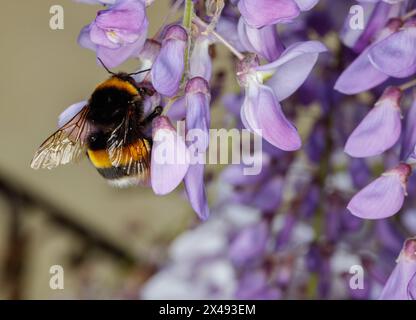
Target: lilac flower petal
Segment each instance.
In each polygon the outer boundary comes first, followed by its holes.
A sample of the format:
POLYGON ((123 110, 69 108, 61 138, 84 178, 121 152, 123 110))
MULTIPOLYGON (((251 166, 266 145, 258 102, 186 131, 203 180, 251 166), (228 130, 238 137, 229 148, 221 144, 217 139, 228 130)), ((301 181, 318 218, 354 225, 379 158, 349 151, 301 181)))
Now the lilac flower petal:
POLYGON ((406 122, 404 131, 404 135, 402 141, 402 147, 401 152, 400 159, 404 161, 408 159, 413 152, 416 146, 416 96, 414 96, 414 100, 412 105, 408 112, 406 118, 406 122))
POLYGON ((189 70, 190 77, 201 77, 209 81, 211 77, 212 71, 212 63, 211 58, 209 54, 210 39, 208 37, 200 36, 195 41, 190 60, 190 72, 189 70))
POLYGON ((78 44, 82 47, 95 51, 97 47, 95 43, 92 42, 89 33, 90 35, 90 29, 91 29, 90 25, 86 26, 85 26, 81 31, 78 37, 78 44))
POLYGON ((109 49, 115 49, 120 48, 121 44, 115 41, 110 40, 108 36, 107 35, 106 31, 101 28, 98 27, 97 24, 92 24, 90 27, 90 31, 89 36, 91 40, 95 45, 99 46, 103 46, 109 49))
POLYGON ((97 57, 101 59, 105 65, 109 68, 115 67, 119 65, 131 57, 137 56, 140 52, 145 41, 146 35, 147 34, 143 33, 136 42, 131 44, 127 46, 121 46, 116 49, 107 48, 103 46, 98 46, 96 50, 97 57))
POLYGON ((268 86, 254 84, 250 84, 246 90, 246 97, 241 110, 241 117, 243 122, 247 129, 249 129, 263 137, 266 141, 283 150, 288 151, 293 151, 299 149, 301 146, 301 140, 296 129, 286 118, 279 103, 276 98, 273 91, 268 86))
POLYGON ((372 46, 369 52, 369 59, 375 68, 384 73, 392 77, 403 78, 410 76, 416 73, 416 26, 405 26, 397 32, 392 34, 383 40, 372 46))
POLYGON ((61 113, 58 118, 58 127, 60 128, 67 123, 78 114, 81 109, 89 103, 85 100, 74 104, 70 106, 61 113))
POLYGON ((198 144, 198 152, 204 152, 207 150, 209 142, 210 115, 209 106, 210 100, 209 87, 207 81, 201 77, 195 77, 188 81, 185 89, 186 97, 186 124, 187 130, 196 129, 200 130, 201 133, 204 134, 204 138, 200 137, 198 144))
POLYGON ((327 51, 327 49, 324 45, 317 41, 307 41, 305 42, 296 43, 287 48, 277 60, 268 64, 260 66, 255 69, 258 71, 265 71, 274 70, 275 72, 271 79, 266 82, 268 86, 272 87, 279 101, 284 100, 292 94, 304 83, 314 66, 320 53, 327 51))
POLYGON ((208 207, 206 194, 204 182, 204 164, 195 164, 190 166, 186 175, 184 179, 185 188, 187 196, 192 207, 197 214, 201 220, 206 220, 209 216, 209 207, 208 207))
POLYGON ((369 50, 368 48, 360 54, 354 61, 354 62, 347 67, 338 79, 335 85, 334 89, 342 93, 351 95, 359 93, 373 88, 377 86, 387 80, 389 76, 382 72, 376 69, 370 61, 368 56, 369 50))
POLYGON ((416 292, 415 288, 416 270, 416 243, 415 239, 408 239, 405 244, 401 253, 398 259, 397 264, 384 287, 379 299, 384 300, 413 300, 416 298, 415 294, 416 292))
POLYGON ((352 198, 347 207, 350 212, 356 216, 365 219, 381 219, 389 217, 397 213, 402 207, 405 195, 405 191, 402 185, 400 178, 397 174, 393 174, 389 175, 383 175, 375 180, 363 189, 352 198))
POLYGON ((246 49, 242 44, 238 35, 237 19, 230 18, 225 16, 221 16, 216 26, 216 31, 228 41, 231 45, 239 51, 243 52, 246 49))
POLYGON ((295 1, 291 0, 239 0, 238 7, 247 24, 253 27, 258 28, 269 25, 291 21, 299 15, 300 11, 295 1))
POLYGON ((153 121, 153 143, 151 159, 151 183, 153 191, 160 196, 171 192, 180 184, 187 172, 189 167, 188 158, 188 152, 183 138, 179 136, 167 117, 162 116, 157 118, 153 121))
POLYGON ((117 33, 121 31, 130 31, 129 35, 130 34, 136 34, 142 31, 144 26, 143 24, 147 23, 146 12, 144 1, 140 0, 121 0, 116 2, 114 6, 112 6, 107 10, 103 10, 98 13, 95 21, 98 27, 108 30, 111 30, 117 33))
POLYGON ((184 71, 184 56, 187 40, 187 35, 185 30, 181 26, 173 25, 166 32, 165 40, 163 40, 161 50, 152 67, 151 73, 153 86, 160 93, 169 97, 174 96, 179 89, 180 82, 184 71))
POLYGON ((313 8, 319 1, 320 0, 295 0, 296 4, 297 4, 301 11, 307 11, 313 8))
POLYGON ((391 102, 385 101, 387 102, 382 102, 371 110, 353 132, 346 143, 345 150, 346 153, 353 157, 368 157, 378 155, 390 148, 398 141, 401 133, 401 118, 400 109, 391 105, 391 102))
POLYGON ((186 108, 185 104, 186 100, 185 97, 181 97, 176 100, 175 101, 168 110, 167 115, 172 121, 177 121, 184 120, 186 117, 186 108))
POLYGON ((254 52, 258 54, 264 58, 269 61, 273 61, 277 59, 284 50, 284 47, 280 40, 278 36, 276 27, 275 25, 267 26, 259 29, 251 27, 246 24, 241 17, 238 24, 238 32, 240 39, 241 43, 243 44, 247 51, 254 52))

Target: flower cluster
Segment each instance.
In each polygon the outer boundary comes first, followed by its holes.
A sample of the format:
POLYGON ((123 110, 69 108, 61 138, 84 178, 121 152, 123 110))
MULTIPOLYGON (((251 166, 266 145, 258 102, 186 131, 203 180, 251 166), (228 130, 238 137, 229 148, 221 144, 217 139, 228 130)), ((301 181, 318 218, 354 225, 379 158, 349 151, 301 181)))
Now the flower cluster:
MULTIPOLYGON (((98 61, 109 67, 116 67, 129 59, 138 59, 141 69, 150 68, 150 72, 138 75, 135 79, 150 86, 156 92, 144 102, 147 113, 160 104, 165 111, 152 122, 151 187, 156 195, 169 194, 183 181, 186 196, 200 219, 208 221, 181 235, 172 245, 168 265, 151 279, 141 294, 146 298, 228 298, 261 299, 298 298, 354 298, 415 299, 416 270, 414 261, 416 222, 412 198, 404 199, 416 189, 411 176, 416 157, 416 99, 408 90, 416 85, 416 1, 410 0, 229 0, 178 0, 171 5, 170 17, 183 10, 182 22, 165 20, 155 35, 148 35, 148 17, 153 1, 137 0, 82 0, 86 3, 105 5, 93 22, 81 29, 78 41, 81 46, 94 51, 98 61), (228 166, 219 174, 207 172, 204 164, 189 158, 204 157, 211 144, 210 131, 213 105, 222 106, 222 126, 247 130, 263 139, 263 148, 258 155, 262 160, 262 170, 257 176, 244 175, 245 165, 235 163, 228 166), (350 266, 361 265, 367 274, 359 291, 350 286, 350 266), (363 29, 352 28, 350 6, 359 4, 365 14, 363 29), (232 70, 216 64, 216 47, 221 46, 229 50, 232 70), (210 212, 206 187, 209 183, 219 192, 210 212), (197 141, 189 141, 183 137, 195 130, 200 131, 197 141), (236 88, 225 93, 224 77, 236 88), (401 211, 399 222, 387 218, 401 211), (344 24, 337 18, 342 11, 347 17, 344 24), (402 250, 394 271, 394 258, 402 250)), ((78 103, 68 108, 60 117, 60 125, 72 117, 84 104, 78 103)))

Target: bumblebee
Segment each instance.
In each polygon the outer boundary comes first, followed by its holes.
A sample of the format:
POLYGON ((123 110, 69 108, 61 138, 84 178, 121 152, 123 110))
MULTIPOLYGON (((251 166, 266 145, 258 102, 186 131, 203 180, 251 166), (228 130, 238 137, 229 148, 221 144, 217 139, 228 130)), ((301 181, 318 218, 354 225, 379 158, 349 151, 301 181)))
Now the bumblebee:
POLYGON ((160 115, 163 107, 158 106, 148 115, 144 115, 144 99, 154 94, 154 89, 145 82, 136 82, 132 76, 150 70, 143 70, 136 73, 114 73, 107 69, 103 63, 104 67, 111 75, 108 79, 97 86, 87 103, 76 115, 48 138, 37 150, 31 163, 33 169, 45 168, 52 169, 59 165, 76 161, 86 155, 98 172, 114 186, 147 185, 150 177, 150 161, 152 142, 151 136, 145 133, 154 118, 160 115))

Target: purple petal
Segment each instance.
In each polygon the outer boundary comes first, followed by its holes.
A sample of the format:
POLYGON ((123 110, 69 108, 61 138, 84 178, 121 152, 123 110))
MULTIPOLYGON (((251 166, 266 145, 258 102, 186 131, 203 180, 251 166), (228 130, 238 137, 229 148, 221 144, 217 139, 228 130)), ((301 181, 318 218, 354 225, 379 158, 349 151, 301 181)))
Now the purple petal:
POLYGON ((201 77, 209 81, 211 77, 212 71, 212 63, 211 58, 209 53, 210 39, 203 36, 199 36, 195 41, 190 60, 190 77, 201 77))
POLYGON ((352 198, 347 207, 350 212, 356 216, 365 219, 381 219, 389 217, 397 213, 401 208, 403 204, 405 193, 402 183, 398 174, 390 174, 388 175, 383 175, 375 180, 363 189, 352 198))
POLYGON ((206 220, 209 216, 209 207, 208 207, 206 194, 204 182, 204 164, 195 164, 190 166, 186 175, 184 179, 185 188, 187 196, 192 207, 197 214, 202 220, 206 220))
POLYGON ((356 94, 373 88, 387 80, 389 76, 379 70, 370 62, 369 55, 370 50, 377 42, 381 41, 399 29, 402 23, 400 19, 391 19, 385 28, 380 31, 375 42, 364 50, 343 72, 338 79, 334 87, 338 91, 345 94, 356 94))
POLYGON ((222 36, 235 48, 239 51, 244 52, 245 48, 242 44, 238 35, 237 20, 234 21, 234 19, 223 16, 222 15, 216 26, 216 31, 222 36))
POLYGON ((61 113, 58 118, 58 127, 60 128, 67 123, 79 113, 83 107, 87 105, 89 103, 85 100, 74 104, 70 106, 61 113))
POLYGON ((301 11, 307 11, 313 8, 319 1, 320 0, 295 0, 296 4, 297 4, 301 11))
POLYGON ((368 57, 369 49, 366 49, 355 59, 353 63, 348 66, 343 72, 336 82, 334 89, 342 93, 351 95, 359 93, 368 90, 377 86, 387 80, 389 76, 376 69, 371 63, 368 57))
POLYGON ((291 0, 239 0, 238 7, 247 24, 253 27, 258 28, 269 25, 291 21, 299 15, 300 11, 295 1, 291 0))
POLYGON ((186 116, 186 110, 185 101, 186 101, 185 97, 180 97, 172 104, 167 113, 167 116, 173 121, 177 121, 184 120, 186 116))
POLYGON ((180 184, 188 170, 189 165, 188 160, 188 151, 182 137, 179 136, 167 117, 161 116, 153 120, 153 143, 151 159, 151 184, 154 192, 159 195, 163 195, 171 192, 180 184))
POLYGON ((286 118, 279 103, 276 98, 273 91, 268 86, 254 84, 250 84, 246 90, 246 96, 241 111, 241 117, 243 122, 247 129, 249 129, 261 136, 267 141, 280 149, 287 151, 293 151, 299 149, 301 146, 301 141, 298 133, 296 129, 286 118))
POLYGON ((79 45, 85 48, 95 51, 97 47, 96 44, 91 41, 90 34, 90 25, 88 25, 83 28, 80 33, 77 40, 79 45))
POLYGON ((246 24, 242 18, 240 18, 238 26, 238 32, 240 39, 246 50, 257 53, 264 58, 269 61, 273 61, 277 59, 284 50, 283 44, 281 42, 278 36, 276 27, 275 25, 267 26, 259 29, 251 27, 246 24))
POLYGON ((125 34, 138 34, 144 30, 147 26, 146 8, 143 0, 120 0, 113 6, 106 10, 99 11, 95 20, 98 27, 107 30, 114 30, 116 33, 122 31, 128 31, 130 32, 125 34))
POLYGON ((379 102, 366 116, 350 136, 345 147, 345 152, 353 157, 368 157, 378 155, 390 148, 398 141, 401 133, 401 115, 396 98, 394 102, 394 100, 387 98, 379 101, 379 102))
POLYGON ((380 71, 392 77, 403 78, 413 75, 416 71, 416 23, 412 21, 411 25, 405 24, 402 29, 372 46, 369 52, 369 58, 374 67, 380 71))
POLYGON ((202 140, 198 141, 198 152, 204 152, 207 150, 209 142, 210 114, 209 108, 210 98, 208 83, 204 78, 196 77, 188 81, 185 89, 186 97, 186 124, 187 130, 197 129, 204 137, 202 140))
POLYGON ((136 42, 125 46, 122 46, 117 49, 110 49, 103 46, 97 46, 96 53, 97 53, 97 57, 101 59, 108 68, 112 68, 117 66, 124 62, 131 57, 137 56, 140 52, 142 48, 145 41, 146 35, 147 34, 143 33, 136 42))
POLYGON ((169 97, 174 96, 179 89, 180 82, 184 71, 184 56, 187 40, 186 30, 179 26, 175 25, 167 29, 165 38, 162 43, 160 53, 152 67, 151 73, 153 86, 160 93, 169 97))
POLYGON ((277 60, 268 64, 260 66, 255 69, 258 71, 267 71, 272 70, 275 72, 271 79, 266 82, 268 86, 272 87, 279 101, 284 100, 292 94, 304 83, 314 66, 320 53, 327 51, 327 49, 324 45, 317 41, 307 41, 305 42, 296 43, 287 48, 277 60))
POLYGON ((397 264, 384 287, 379 299, 384 300, 414 300, 416 296, 416 242, 415 238, 406 240, 397 262, 397 264))
POLYGON ((408 159, 413 152, 416 146, 416 96, 415 94, 413 103, 406 116, 406 121, 402 143, 402 148, 401 152, 400 159, 404 161, 408 159))

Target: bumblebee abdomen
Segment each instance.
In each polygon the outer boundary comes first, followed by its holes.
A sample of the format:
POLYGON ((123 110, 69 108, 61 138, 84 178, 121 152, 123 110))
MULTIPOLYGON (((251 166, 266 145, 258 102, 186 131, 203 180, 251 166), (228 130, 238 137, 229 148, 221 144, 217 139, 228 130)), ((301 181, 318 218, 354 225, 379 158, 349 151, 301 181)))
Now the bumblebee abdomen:
POLYGON ((139 139, 129 144, 118 148, 114 148, 110 150, 106 149, 88 149, 87 152, 89 160, 99 173, 112 184, 119 186, 124 186, 124 182, 128 181, 127 185, 136 184, 146 184, 148 181, 150 169, 150 157, 151 143, 146 139, 139 139))

